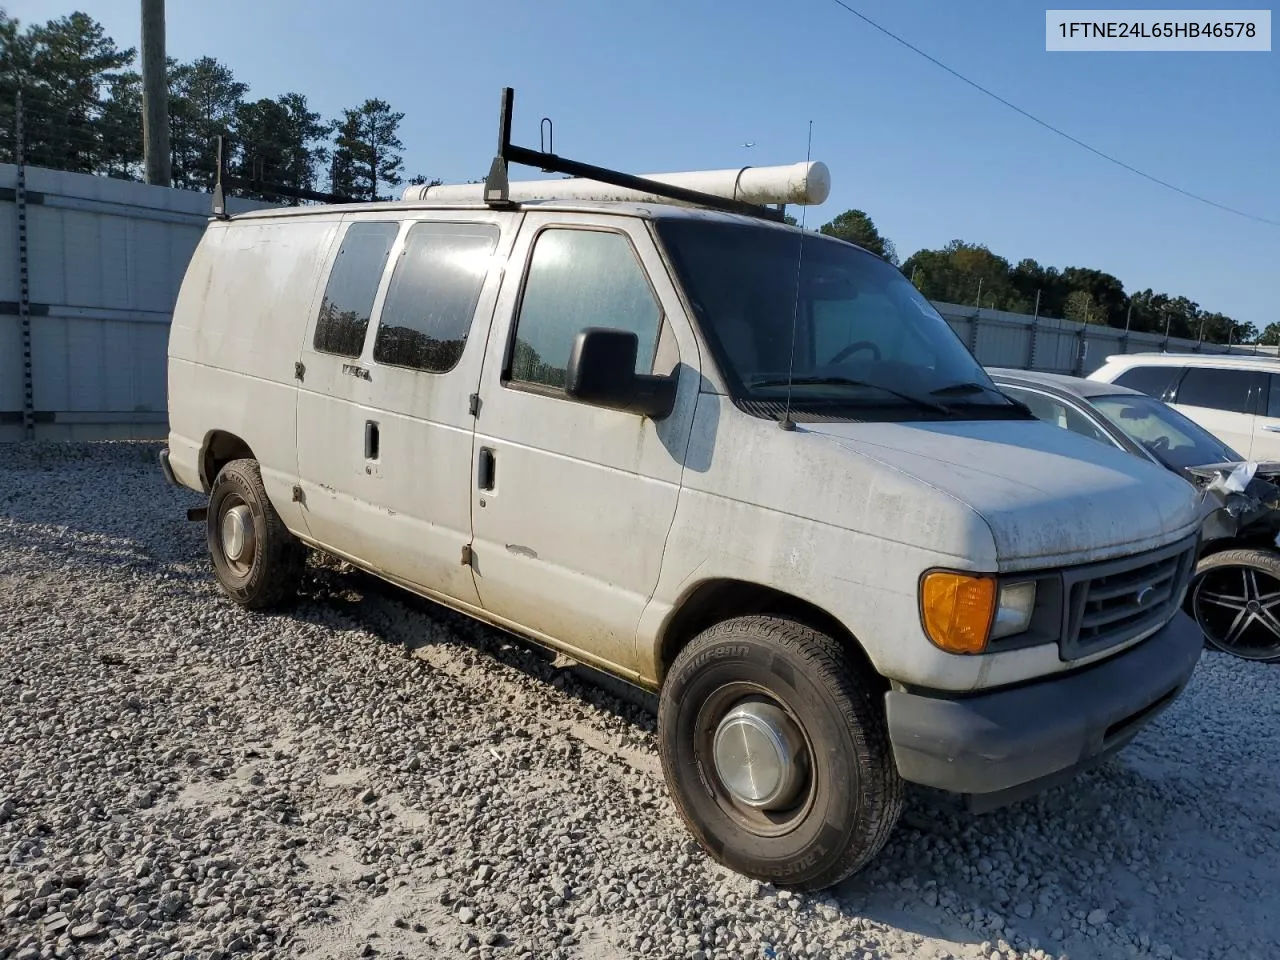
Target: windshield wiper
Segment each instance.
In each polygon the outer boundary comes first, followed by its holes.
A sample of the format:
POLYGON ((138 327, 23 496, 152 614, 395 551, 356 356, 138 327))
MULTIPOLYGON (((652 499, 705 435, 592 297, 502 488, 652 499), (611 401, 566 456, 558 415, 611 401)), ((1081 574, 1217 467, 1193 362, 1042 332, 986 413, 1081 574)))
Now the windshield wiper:
POLYGON ((794 385, 833 385, 871 387, 882 391, 923 408, 950 415, 951 409, 940 401, 899 391, 874 382, 838 376, 808 376, 785 379, 768 379, 747 384, 752 388, 794 385))
POLYGON ((977 393, 990 393, 998 396, 1017 409, 1024 411, 1028 414, 1032 415, 1030 408, 1020 401, 1010 396, 997 388, 971 381, 952 384, 930 391, 930 396, 959 396, 977 393))
POLYGON ((994 393, 1007 399, 1007 395, 995 388, 976 382, 961 382, 952 384, 930 391, 930 396, 953 396, 985 392, 994 393))

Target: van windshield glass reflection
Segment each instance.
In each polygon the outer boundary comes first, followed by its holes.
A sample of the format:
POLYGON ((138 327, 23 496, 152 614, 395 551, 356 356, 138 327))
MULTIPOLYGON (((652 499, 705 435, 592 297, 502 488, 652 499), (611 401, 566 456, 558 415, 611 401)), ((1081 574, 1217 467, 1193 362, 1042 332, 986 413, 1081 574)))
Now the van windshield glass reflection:
POLYGON ((929 301, 892 265, 865 251, 818 235, 697 218, 665 218, 658 221, 658 231, 703 328, 736 395, 749 400, 780 400, 791 382, 795 404, 903 407, 933 417, 963 408, 966 414, 983 407, 1010 412, 1013 408, 929 301))

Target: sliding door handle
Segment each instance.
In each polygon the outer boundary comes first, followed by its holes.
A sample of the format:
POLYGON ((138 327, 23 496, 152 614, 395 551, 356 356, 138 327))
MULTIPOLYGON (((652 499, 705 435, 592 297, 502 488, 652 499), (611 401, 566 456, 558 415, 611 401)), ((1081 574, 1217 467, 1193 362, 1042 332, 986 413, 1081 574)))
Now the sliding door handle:
POLYGON ((1273 432, 1280 433, 1280 425, 1271 424, 1263 425, 1262 429, 1267 432, 1273 432))
POLYGON ((496 480, 496 462, 494 450, 487 447, 482 447, 479 452, 477 468, 477 486, 484 491, 493 491, 496 480))
POLYGON ((380 435, 378 422, 372 421, 366 421, 365 428, 364 449, 364 453, 366 460, 378 460, 380 452, 380 435))

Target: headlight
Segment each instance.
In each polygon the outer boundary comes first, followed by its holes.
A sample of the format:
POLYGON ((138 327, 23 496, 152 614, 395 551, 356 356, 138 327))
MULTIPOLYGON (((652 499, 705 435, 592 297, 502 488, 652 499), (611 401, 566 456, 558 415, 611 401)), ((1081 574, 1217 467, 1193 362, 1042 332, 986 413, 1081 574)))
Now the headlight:
POLYGON ((997 639, 1024 632, 1029 628, 1034 610, 1036 595, 1036 584, 1030 581, 1008 584, 1000 589, 995 617, 990 634, 990 639, 997 639))
POLYGON ((989 640, 1017 634, 1029 628, 1034 608, 1036 592, 1034 582, 1020 582, 999 587, 994 577, 937 571, 925 575, 921 585, 921 604, 923 624, 930 641, 944 651, 960 654, 978 654, 985 650, 989 640))

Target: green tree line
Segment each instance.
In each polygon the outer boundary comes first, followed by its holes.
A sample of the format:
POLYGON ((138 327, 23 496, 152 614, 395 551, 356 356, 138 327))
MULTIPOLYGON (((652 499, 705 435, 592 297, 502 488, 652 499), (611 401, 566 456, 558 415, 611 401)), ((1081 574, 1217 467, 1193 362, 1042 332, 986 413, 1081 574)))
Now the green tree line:
MULTIPOLYGON (((230 170, 244 177, 301 189, 323 189, 360 199, 380 199, 404 182, 403 146, 397 132, 404 115, 381 99, 368 99, 327 120, 310 108, 306 96, 296 91, 255 99, 230 68, 211 56, 189 62, 167 61, 172 181, 176 188, 211 190, 216 171, 216 137, 225 136, 230 170)), ((24 26, 0 8, 0 162, 14 161, 17 98, 22 93, 25 160, 33 165, 133 180, 142 180, 143 160, 141 77, 137 49, 120 47, 94 18, 81 11, 40 24, 24 26)), ((427 182, 418 175, 409 182, 427 182)))
POLYGON ((1030 314, 1038 308, 1040 316, 1102 325, 1145 332, 1216 343, 1280 343, 1280 322, 1269 325, 1260 337, 1254 324, 1238 322, 1219 312, 1208 311, 1186 297, 1146 290, 1127 293, 1120 279, 1104 271, 1083 267, 1055 268, 1026 257, 1015 264, 989 250, 985 245, 955 239, 939 250, 919 249, 900 264, 893 242, 881 235, 871 218, 862 210, 849 210, 820 227, 820 232, 856 243, 896 264, 930 300, 1030 314))

